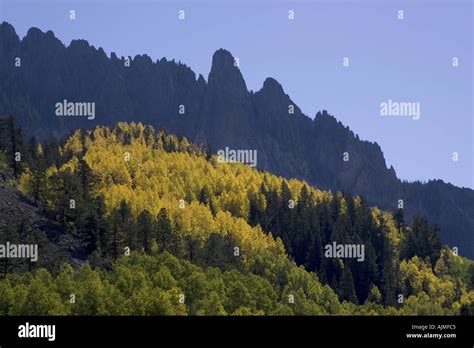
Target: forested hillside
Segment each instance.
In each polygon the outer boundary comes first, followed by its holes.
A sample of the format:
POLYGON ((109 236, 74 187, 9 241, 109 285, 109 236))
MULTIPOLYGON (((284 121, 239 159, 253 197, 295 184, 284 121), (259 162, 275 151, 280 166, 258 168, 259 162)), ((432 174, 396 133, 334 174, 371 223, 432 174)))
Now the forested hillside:
MULTIPOLYGON (((325 190, 341 191, 363 196, 369 204, 387 210, 394 210, 399 199, 404 201, 406 217, 421 216, 441 227, 441 238, 443 242, 458 249, 461 255, 474 258, 474 190, 461 188, 436 179, 424 184, 402 182, 396 175, 396 168, 388 168, 381 147, 376 143, 363 140, 326 111, 314 112, 313 119, 305 115, 275 79, 267 77, 259 91, 249 91, 245 81, 230 52, 220 48, 213 56, 211 70, 207 80, 201 75, 197 76, 188 65, 163 58, 155 61, 146 55, 136 55, 125 65, 125 58, 112 53, 109 58, 102 48, 95 48, 85 40, 74 40, 67 46, 56 37, 52 31, 43 32, 37 28, 30 28, 25 37, 20 39, 11 24, 4 22, 0 25, 0 115, 13 115, 28 135, 34 135, 41 139, 64 136, 70 131, 81 128, 93 129, 97 124, 112 126, 120 121, 136 121, 162 128, 171 133, 185 136, 196 144, 210 144, 215 151, 227 147, 238 149, 256 149, 259 155, 258 168, 288 178, 302 179, 325 190), (94 120, 83 117, 59 117, 55 115, 55 104, 64 100, 95 103, 96 113, 94 120), (351 156, 349 161, 342 161, 345 152, 351 156), (21 57, 21 66, 15 66, 16 57, 21 57)), ((315 80, 315 99, 319 88, 327 87, 315 80)))
MULTIPOLYGON (((59 266, 55 263, 37 265, 28 261, 28 271, 20 262, 1 259, 0 314, 153 314, 176 315, 288 315, 361 314, 472 314, 474 298, 474 266, 472 261, 460 256, 440 242, 438 229, 421 218, 405 221, 403 209, 390 213, 371 208, 362 197, 321 191, 302 181, 284 179, 239 163, 221 163, 213 153, 190 142, 185 137, 177 137, 141 124, 119 123, 112 128, 99 126, 92 130, 78 130, 63 142, 27 142, 11 117, 0 121, 0 143, 2 170, 13 176, 6 184, 17 189, 39 210, 60 226, 62 234, 80 240, 85 262, 71 266, 66 262, 59 266), (330 257, 325 254, 325 246, 334 242, 365 245, 364 260, 330 257), (24 157, 18 162, 14 156, 19 152, 24 157)), ((13 218, 0 227, 0 241, 21 240, 34 231, 23 227, 13 218)))

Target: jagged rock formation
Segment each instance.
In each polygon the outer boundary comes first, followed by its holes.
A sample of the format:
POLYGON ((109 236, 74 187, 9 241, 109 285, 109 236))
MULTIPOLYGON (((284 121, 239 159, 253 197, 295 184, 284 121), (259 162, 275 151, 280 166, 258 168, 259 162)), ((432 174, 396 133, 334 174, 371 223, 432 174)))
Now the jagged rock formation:
POLYGON ((4 22, 0 27, 0 114, 13 114, 28 133, 43 139, 63 135, 75 128, 91 128, 98 124, 112 124, 118 121, 141 121, 174 133, 185 135, 197 143, 211 144, 215 151, 226 146, 237 149, 258 149, 258 168, 288 177, 303 179, 324 189, 343 190, 364 196, 370 203, 386 210, 395 210, 398 199, 403 199, 407 217, 419 214, 440 225, 443 241, 458 248, 462 255, 474 257, 474 190, 459 188, 439 180, 426 183, 402 183, 397 177, 394 168, 387 168, 382 150, 378 144, 360 140, 358 136, 325 111, 318 112, 313 120, 308 117, 294 104, 278 82, 271 78, 266 79, 261 90, 254 93, 248 91, 245 82, 230 53, 220 48, 214 55, 208 81, 183 64, 163 59, 153 62, 146 54, 134 57, 129 67, 125 66, 125 59, 112 54, 109 59, 101 48, 97 49, 82 40, 74 40, 67 48, 49 31, 45 33, 33 27, 21 41, 10 24, 4 22), (56 117, 53 106, 64 99, 71 101, 96 102, 96 117, 93 121, 83 117, 56 117), (350 161, 343 161, 343 152, 349 152, 350 161), (21 58, 21 68, 15 66, 15 57, 21 58), (289 115, 289 105, 294 105, 294 113, 289 115), (184 114, 179 114, 180 106, 184 106, 184 114))

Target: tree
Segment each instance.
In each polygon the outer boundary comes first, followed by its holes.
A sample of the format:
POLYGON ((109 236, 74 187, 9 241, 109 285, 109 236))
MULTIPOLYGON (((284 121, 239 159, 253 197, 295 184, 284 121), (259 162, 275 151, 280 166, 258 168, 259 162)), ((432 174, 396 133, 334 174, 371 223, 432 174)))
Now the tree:
POLYGON ((68 168, 67 170, 59 171, 50 176, 48 182, 48 197, 52 204, 52 209, 54 214, 65 229, 72 232, 76 232, 77 225, 74 223, 80 215, 79 209, 83 213, 84 204, 81 202, 82 198, 80 191, 80 184, 76 175, 68 168))
MULTIPOLYGON (((18 228, 12 221, 7 221, 7 225, 0 230, 0 244, 6 245, 6 242, 15 243, 19 240, 19 233, 18 228)), ((0 263, 2 270, 2 278, 6 278, 7 274, 13 269, 14 263, 14 259, 6 258, 0 258, 0 263)))
POLYGON ((396 293, 398 281, 398 259, 389 237, 389 229, 386 220, 381 213, 378 217, 378 225, 376 229, 375 247, 378 251, 378 267, 377 278, 373 278, 374 282, 380 290, 385 304, 388 305, 392 305, 396 304, 396 293))
POLYGON ((139 215, 137 219, 137 226, 140 237, 143 247, 146 252, 150 252, 150 240, 152 237, 152 231, 153 227, 152 225, 153 223, 152 216, 148 210, 143 210, 139 215))
POLYGON ((213 154, 212 146, 210 144, 206 144, 205 149, 205 157, 207 161, 210 161, 211 160, 214 153, 213 154))
POLYGON ((399 208, 393 213, 393 218, 398 231, 400 231, 405 227, 404 210, 405 209, 399 208))
POLYGON ((424 218, 418 217, 414 217, 410 230, 408 229, 406 237, 402 247, 402 258, 409 259, 416 255, 423 258, 429 257, 433 268, 440 254, 442 245, 439 236, 439 228, 436 226, 430 226, 424 218))
POLYGON ((238 247, 236 242, 230 235, 222 236, 216 233, 212 233, 206 240, 202 253, 203 266, 208 267, 215 267, 220 269, 223 271, 234 269, 239 267, 240 257, 234 255, 234 248, 238 247))
POLYGON ((125 235, 123 227, 121 220, 122 220, 121 215, 118 209, 115 209, 112 215, 112 220, 111 237, 110 246, 109 248, 112 255, 114 262, 118 258, 120 251, 124 246, 125 235))
POLYGON ((287 184, 286 180, 282 180, 280 191, 281 191, 281 197, 279 206, 279 210, 277 218, 278 228, 279 233, 277 234, 283 239, 281 240, 288 241, 289 235, 293 234, 293 229, 294 218, 293 213, 294 209, 290 208, 291 200, 293 200, 292 194, 287 184))
POLYGON ((340 299, 343 300, 352 302, 358 304, 358 301, 355 292, 354 283, 352 273, 350 269, 346 264, 343 268, 341 276, 339 285, 339 289, 340 299))
POLYGON ((4 118, 0 119, 0 150, 3 150, 6 154, 8 159, 8 163, 13 170, 13 174, 17 179, 21 173, 23 169, 22 160, 28 157, 24 148, 24 140, 22 131, 21 127, 16 126, 15 119, 11 116, 4 118))
POLYGON ((118 212, 120 219, 121 227, 125 233, 127 246, 131 248, 134 246, 133 223, 132 211, 129 203, 124 199, 122 199, 118 208, 118 212))
POLYGON ((201 204, 208 205, 210 202, 211 198, 211 194, 208 186, 206 184, 201 190, 199 196, 199 201, 201 204))
POLYGON ((38 145, 35 151, 36 155, 33 164, 31 182, 30 180, 29 194, 34 198, 34 204, 38 204, 38 201, 43 201, 45 198, 47 187, 46 173, 45 169, 46 169, 44 161, 42 157, 43 153, 41 145, 38 145))
POLYGON ((160 248, 161 253, 166 250, 169 251, 173 240, 172 233, 173 233, 172 228, 171 222, 168 216, 166 208, 161 208, 161 209, 157 217, 156 228, 156 240, 160 248))
POLYGON ((357 297, 359 299, 359 303, 364 303, 369 295, 371 288, 376 281, 378 277, 379 273, 376 261, 376 254, 373 246, 371 240, 369 240, 362 243, 365 245, 365 258, 364 262, 351 262, 351 270, 353 275, 355 288, 357 297))
POLYGON ((98 180, 97 176, 92 170, 84 159, 80 159, 78 166, 78 173, 81 185, 83 200, 89 200, 91 195, 90 195, 94 188, 94 187, 98 180))

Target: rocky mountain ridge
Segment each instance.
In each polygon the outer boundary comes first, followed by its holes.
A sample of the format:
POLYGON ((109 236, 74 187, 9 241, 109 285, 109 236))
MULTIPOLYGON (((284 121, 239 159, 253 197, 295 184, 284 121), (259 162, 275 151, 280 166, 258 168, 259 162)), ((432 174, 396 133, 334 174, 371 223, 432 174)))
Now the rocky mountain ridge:
POLYGON ((75 40, 67 47, 49 31, 45 32, 32 27, 21 41, 12 26, 4 22, 0 26, 0 115, 9 114, 15 116, 26 132, 41 139, 63 136, 75 128, 91 128, 98 124, 110 125, 120 121, 133 121, 146 123, 173 133, 184 135, 197 143, 211 145, 214 151, 227 147, 237 149, 254 149, 258 151, 258 168, 283 176, 303 179, 323 189, 339 190, 365 196, 369 203, 385 210, 395 210, 399 199, 403 200, 407 218, 420 214, 440 226, 443 241, 458 248, 462 255, 474 257, 474 191, 467 188, 460 188, 439 180, 426 183, 405 183, 398 179, 394 168, 387 168, 383 153, 378 144, 360 140, 354 133, 326 111, 319 111, 313 120, 303 114, 274 78, 266 79, 261 90, 249 93, 244 79, 230 52, 220 48, 213 56, 211 70, 207 82, 202 75, 197 76, 187 65, 163 59, 154 62, 148 55, 137 55, 126 67, 125 58, 119 58, 113 53, 108 57, 102 48, 96 49, 84 40, 75 40), (53 105, 64 100, 96 103, 96 116, 93 121, 83 117, 56 117, 53 105), (343 153, 348 153, 349 161, 343 161, 343 153), (16 58, 21 58, 21 66, 16 66, 16 58), (290 105, 295 110, 289 114, 290 105))

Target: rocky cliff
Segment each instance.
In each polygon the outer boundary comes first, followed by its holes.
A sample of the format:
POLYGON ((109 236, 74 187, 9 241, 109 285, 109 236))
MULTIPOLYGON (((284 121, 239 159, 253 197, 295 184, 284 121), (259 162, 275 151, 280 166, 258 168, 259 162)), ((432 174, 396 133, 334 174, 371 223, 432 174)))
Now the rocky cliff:
POLYGON ((394 168, 387 168, 382 150, 378 144, 360 140, 351 130, 325 111, 320 112, 312 119, 303 114, 275 79, 269 77, 264 81, 262 89, 254 93, 248 91, 243 77, 229 52, 220 48, 214 55, 207 82, 182 63, 163 59, 156 61, 145 55, 136 56, 127 65, 125 58, 119 58, 114 54, 109 58, 101 48, 97 49, 84 40, 76 40, 66 47, 49 31, 45 33, 32 27, 21 41, 10 24, 4 22, 0 27, 0 114, 12 114, 29 134, 42 139, 65 135, 74 128, 91 128, 98 124, 112 124, 118 121, 140 121, 174 133, 185 135, 197 143, 211 145, 214 150, 229 148, 258 150, 258 168, 283 176, 303 179, 324 189, 341 190, 364 196, 372 204, 387 210, 395 210, 398 199, 403 199, 407 218, 420 214, 441 227, 443 241, 458 248, 461 254, 474 258, 474 190, 459 188, 439 180, 426 183, 403 183, 397 178, 394 168), (96 103, 96 116, 93 121, 83 117, 56 117, 54 105, 64 100, 96 103), (21 66, 16 66, 16 58, 21 58, 21 66), (343 161, 344 153, 348 155, 348 161, 343 161))

